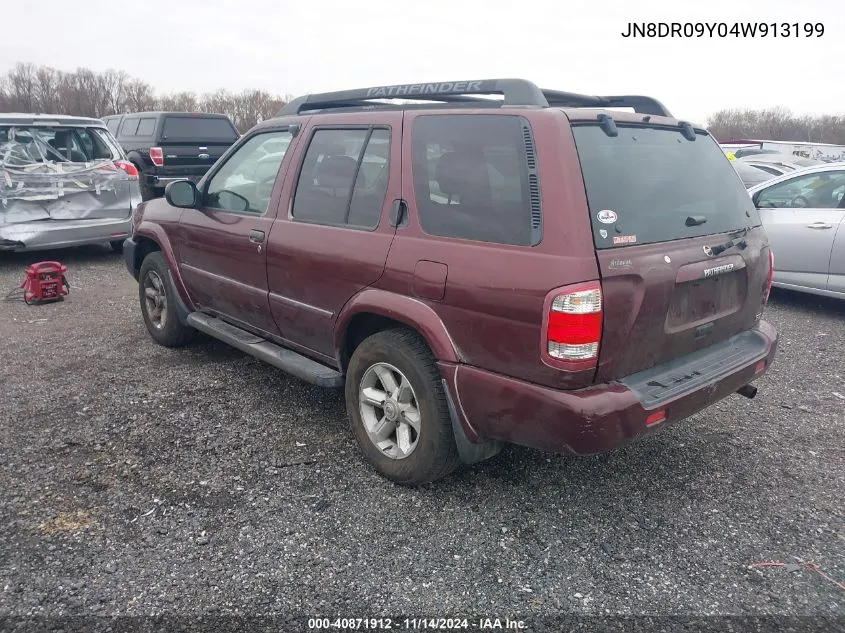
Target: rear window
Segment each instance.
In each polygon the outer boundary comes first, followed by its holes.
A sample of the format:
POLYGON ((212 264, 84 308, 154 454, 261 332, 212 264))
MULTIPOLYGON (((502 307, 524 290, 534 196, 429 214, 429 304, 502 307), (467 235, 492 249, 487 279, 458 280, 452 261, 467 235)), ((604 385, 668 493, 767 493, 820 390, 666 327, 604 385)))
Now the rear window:
POLYGON ((185 140, 224 141, 234 141, 237 137, 236 131, 228 119, 216 117, 166 117, 163 129, 163 138, 168 140, 181 139, 185 140))
MULTIPOLYGON (((618 136, 610 137, 597 125, 573 125, 573 132, 580 160, 590 211, 595 245, 599 249, 668 241, 725 232, 760 225, 759 217, 741 180, 716 142, 707 134, 697 133, 695 142, 687 140, 678 129, 641 126, 618 126, 618 136)), ((754 170, 766 177, 765 172, 754 170)))

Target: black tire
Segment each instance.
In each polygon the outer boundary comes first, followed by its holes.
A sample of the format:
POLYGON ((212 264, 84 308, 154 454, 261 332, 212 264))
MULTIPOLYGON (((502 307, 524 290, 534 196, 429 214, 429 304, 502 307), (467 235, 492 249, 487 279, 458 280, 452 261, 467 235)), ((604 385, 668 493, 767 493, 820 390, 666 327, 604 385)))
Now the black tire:
POLYGON ((440 374, 432 354, 424 340, 415 332, 405 329, 392 329, 376 333, 363 341, 355 350, 350 361, 346 377, 345 395, 351 427, 360 448, 368 460, 381 475, 398 484, 417 485, 432 482, 451 474, 460 463, 440 374), (386 363, 394 367, 408 379, 414 392, 420 419, 416 445, 408 455, 399 459, 391 458, 371 440, 362 418, 359 398, 361 382, 368 369, 379 363, 386 363))
POLYGON ((124 241, 122 240, 118 240, 114 241, 111 241, 110 244, 112 250, 116 253, 122 253, 123 251, 123 247, 124 241))
POLYGON ((175 303, 176 292, 171 283, 168 264, 160 251, 155 251, 148 254, 143 261, 139 273, 139 297, 143 318, 148 331, 155 342, 166 347, 178 347, 189 343, 195 336, 196 330, 181 323, 178 318, 175 303), (159 304, 161 309, 160 314, 164 314, 164 319, 160 319, 157 315, 151 314, 146 294, 148 284, 153 287, 161 286, 166 300, 163 305, 159 304))

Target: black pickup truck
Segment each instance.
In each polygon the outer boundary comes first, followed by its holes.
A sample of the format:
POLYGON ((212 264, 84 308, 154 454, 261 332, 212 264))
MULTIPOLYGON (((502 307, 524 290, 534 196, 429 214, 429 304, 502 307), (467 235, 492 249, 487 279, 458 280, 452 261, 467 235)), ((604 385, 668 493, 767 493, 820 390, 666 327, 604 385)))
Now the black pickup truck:
POLYGON ((173 112, 143 112, 139 113, 106 116, 102 119, 126 153, 129 159, 138 169, 142 198, 146 200, 163 195, 164 187, 173 180, 188 179, 197 182, 215 162, 240 136, 232 120, 225 114, 173 112))

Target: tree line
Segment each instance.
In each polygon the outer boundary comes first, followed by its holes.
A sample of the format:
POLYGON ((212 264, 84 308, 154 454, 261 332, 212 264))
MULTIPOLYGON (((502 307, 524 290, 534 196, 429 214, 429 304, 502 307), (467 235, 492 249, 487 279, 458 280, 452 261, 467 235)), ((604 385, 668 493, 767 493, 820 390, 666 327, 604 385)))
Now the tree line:
POLYGON ((805 142, 839 144, 845 145, 845 114, 827 114, 819 116, 807 115, 796 115, 784 108, 778 107, 764 110, 736 109, 728 109, 719 111, 710 116, 707 121, 708 130, 717 139, 721 141, 732 139, 760 139, 793 142, 805 142))
POLYGON ((100 118, 106 115, 156 110, 224 113, 230 116, 239 130, 244 132, 260 121, 273 117, 290 98, 271 94, 262 90, 246 90, 240 93, 233 93, 223 89, 200 95, 190 92, 180 92, 157 95, 151 85, 139 79, 130 77, 126 72, 117 70, 94 71, 82 67, 73 72, 65 72, 48 66, 20 63, 0 77, 0 112, 17 112, 63 114, 100 118))
MULTIPOLYGON (((246 90, 240 93, 233 93, 223 89, 201 95, 190 92, 180 92, 157 95, 151 85, 120 70, 93 71, 83 68, 68 72, 27 63, 20 63, 0 77, 0 111, 66 114, 99 118, 112 114, 153 110, 214 112, 228 114, 242 133, 258 122, 275 115, 291 96, 274 95, 262 90, 246 90)), ((782 107, 764 110, 732 109, 718 111, 708 118, 707 127, 718 140, 757 138, 772 140, 845 144, 845 115, 797 116, 782 107)))

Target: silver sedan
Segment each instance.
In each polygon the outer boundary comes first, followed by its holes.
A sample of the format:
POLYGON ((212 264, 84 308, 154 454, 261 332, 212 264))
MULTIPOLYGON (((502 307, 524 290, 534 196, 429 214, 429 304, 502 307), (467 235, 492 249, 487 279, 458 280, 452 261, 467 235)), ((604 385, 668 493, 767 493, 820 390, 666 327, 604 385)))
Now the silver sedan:
POLYGON ((845 298, 845 192, 845 162, 829 163, 791 172, 752 187, 748 191, 759 212, 774 254, 774 286, 821 295, 845 298))

